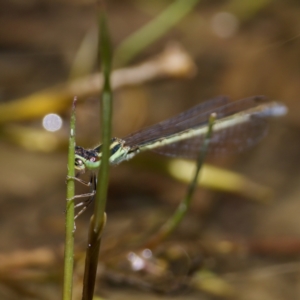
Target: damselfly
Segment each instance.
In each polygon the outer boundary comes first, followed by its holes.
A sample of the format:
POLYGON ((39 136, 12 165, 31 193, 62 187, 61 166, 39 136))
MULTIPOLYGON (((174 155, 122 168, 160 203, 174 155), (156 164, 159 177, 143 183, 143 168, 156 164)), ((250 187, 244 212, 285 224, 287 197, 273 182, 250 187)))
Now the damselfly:
MULTIPOLYGON (((268 124, 267 119, 271 117, 277 117, 286 114, 287 109, 284 104, 277 102, 268 102, 266 98, 262 96, 257 96, 251 97, 234 102, 229 102, 228 97, 220 96, 200 104, 178 115, 154 125, 132 134, 124 138, 112 138, 110 148, 111 154, 109 160, 112 165, 121 163, 122 161, 131 159, 137 154, 146 150, 152 150, 161 154, 193 159, 197 157, 202 143, 207 130, 207 123, 209 118, 212 113, 216 113, 217 117, 214 124, 212 136, 209 143, 208 153, 217 154, 232 152, 240 152, 254 145, 266 135, 268 124)), ((92 171, 91 179, 88 183, 76 177, 75 179, 92 187, 92 191, 86 194, 75 196, 76 198, 85 197, 89 197, 88 199, 76 205, 75 207, 83 206, 82 210, 78 213, 76 217, 80 215, 92 201, 96 191, 96 175, 92 172, 99 167, 101 163, 102 149, 102 144, 92 149, 85 149, 76 145, 75 154, 75 168, 78 172, 78 175, 88 170, 92 171)))

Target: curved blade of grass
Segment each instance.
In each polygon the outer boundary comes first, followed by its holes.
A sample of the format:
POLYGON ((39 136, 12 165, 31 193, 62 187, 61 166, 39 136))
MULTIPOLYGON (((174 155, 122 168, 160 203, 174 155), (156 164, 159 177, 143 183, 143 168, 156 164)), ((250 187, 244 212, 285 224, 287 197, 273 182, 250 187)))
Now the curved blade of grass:
POLYGON ((187 15, 195 6, 200 0, 177 0, 171 4, 157 17, 144 26, 139 30, 134 33, 122 43, 117 49, 115 55, 115 60, 117 65, 125 65, 131 60, 139 53, 165 34, 177 23, 187 15))

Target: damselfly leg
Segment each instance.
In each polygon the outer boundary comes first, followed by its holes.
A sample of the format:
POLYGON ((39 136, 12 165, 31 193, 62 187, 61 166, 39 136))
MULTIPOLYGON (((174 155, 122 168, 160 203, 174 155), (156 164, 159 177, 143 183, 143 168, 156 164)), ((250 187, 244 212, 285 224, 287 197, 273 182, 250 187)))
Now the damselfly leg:
POLYGON ((95 173, 92 172, 90 178, 90 179, 88 182, 77 177, 67 177, 67 180, 72 179, 76 180, 77 181, 86 186, 88 186, 90 187, 90 191, 91 192, 78 195, 76 195, 71 199, 67 199, 70 200, 71 200, 79 198, 88 198, 78 203, 73 207, 75 208, 82 207, 82 209, 75 215, 74 219, 78 218, 89 206, 93 201, 96 193, 97 178, 95 174, 95 173))

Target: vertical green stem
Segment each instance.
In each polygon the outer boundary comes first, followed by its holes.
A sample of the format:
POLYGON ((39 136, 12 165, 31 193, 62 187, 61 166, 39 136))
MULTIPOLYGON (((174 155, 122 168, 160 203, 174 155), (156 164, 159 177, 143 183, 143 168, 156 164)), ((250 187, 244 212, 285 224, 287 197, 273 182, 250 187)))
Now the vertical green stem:
POLYGON ((92 300, 93 298, 97 269, 102 232, 104 228, 106 220, 106 216, 105 212, 107 195, 109 172, 109 162, 110 150, 111 130, 112 108, 112 94, 110 82, 111 64, 111 51, 110 42, 106 19, 103 8, 102 6, 99 18, 99 31, 100 35, 99 42, 99 49, 102 66, 102 71, 104 79, 104 83, 101 101, 101 111, 100 113, 102 117, 101 127, 102 143, 103 141, 102 152, 101 165, 99 169, 97 188, 97 193, 95 199, 95 207, 94 214, 91 220, 90 225, 87 251, 86 256, 83 289, 83 299, 88 300, 92 300))
MULTIPOLYGON (((74 253, 74 200, 73 198, 75 194, 75 183, 73 179, 67 179, 67 190, 66 213, 66 231, 65 242, 64 265, 64 273, 63 296, 63 300, 71 300, 72 298, 73 269, 74 253)), ((74 163, 75 159, 75 124, 76 120, 75 111, 76 98, 74 98, 71 117, 70 126, 69 144, 68 153, 68 178, 71 178, 75 176, 75 167, 74 163)))

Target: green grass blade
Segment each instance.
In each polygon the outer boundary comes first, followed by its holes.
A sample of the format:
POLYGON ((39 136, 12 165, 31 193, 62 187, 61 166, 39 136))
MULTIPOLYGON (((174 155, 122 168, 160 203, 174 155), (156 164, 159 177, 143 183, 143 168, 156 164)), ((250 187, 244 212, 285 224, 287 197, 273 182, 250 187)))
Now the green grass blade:
POLYGON ((105 226, 106 218, 105 209, 106 205, 108 181, 109 177, 109 164, 111 132, 112 108, 112 94, 110 82, 111 66, 111 61, 112 57, 110 43, 109 33, 108 31, 106 17, 103 9, 102 8, 99 18, 99 26, 100 38, 99 49, 102 66, 102 71, 104 78, 104 83, 101 101, 101 111, 100 113, 102 117, 101 128, 101 139, 103 143, 102 151, 101 165, 99 169, 97 188, 97 193, 95 199, 95 208, 93 217, 91 218, 86 256, 82 299, 89 300, 93 300, 94 288, 95 284, 101 239, 102 232, 105 226))
MULTIPOLYGON (((73 271, 74 255, 74 200, 73 198, 75 194, 75 183, 73 179, 67 179, 67 199, 73 199, 66 201, 66 229, 65 242, 64 265, 64 272, 63 295, 63 300, 71 300, 72 298, 73 271)), ((76 120, 75 111, 76 98, 74 98, 70 123, 69 147, 68 150, 68 177, 75 177, 75 167, 74 163, 75 159, 75 124, 76 120)))
POLYGON ((134 33, 121 44, 117 49, 115 55, 115 60, 117 65, 125 65, 131 60, 139 53, 165 34, 181 20, 195 7, 199 0, 176 0, 171 4, 158 16, 140 29, 134 33))

